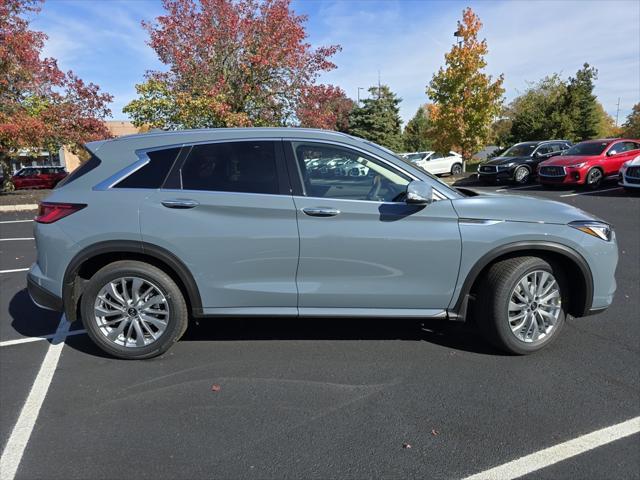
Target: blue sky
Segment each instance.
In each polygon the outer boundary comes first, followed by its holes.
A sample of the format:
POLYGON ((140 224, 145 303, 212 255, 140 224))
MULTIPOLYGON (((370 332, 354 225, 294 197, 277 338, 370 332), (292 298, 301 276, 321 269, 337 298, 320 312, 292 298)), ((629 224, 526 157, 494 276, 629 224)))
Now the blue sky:
MULTIPOLYGON (((615 117, 617 101, 620 97, 620 124, 640 97, 640 2, 636 0, 528 1, 407 1, 293 0, 292 7, 296 12, 308 15, 307 30, 311 45, 341 44, 343 50, 333 58, 338 69, 323 75, 321 81, 339 85, 355 100, 359 88, 377 84, 378 76, 402 97, 401 114, 406 122, 421 104, 426 102, 425 87, 433 74, 444 62, 444 53, 450 49, 457 21, 463 8, 470 5, 485 24, 480 35, 488 40, 489 50, 487 71, 495 76, 504 72, 507 101, 527 88, 527 83, 556 72, 567 78, 587 61, 600 70, 595 92, 607 111, 615 117)), ((42 11, 33 21, 33 27, 49 35, 44 54, 58 59, 61 68, 73 70, 85 80, 94 82, 116 97, 112 106, 113 119, 127 119, 121 110, 135 95, 134 85, 141 82, 146 69, 163 69, 153 50, 146 45, 147 35, 140 25, 141 20, 151 20, 163 11, 159 0, 47 0, 42 11)))

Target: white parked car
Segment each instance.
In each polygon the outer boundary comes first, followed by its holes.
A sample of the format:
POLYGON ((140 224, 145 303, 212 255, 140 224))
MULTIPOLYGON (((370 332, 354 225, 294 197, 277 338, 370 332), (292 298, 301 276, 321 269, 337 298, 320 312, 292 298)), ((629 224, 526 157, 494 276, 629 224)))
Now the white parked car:
POLYGON ((640 191, 640 155, 635 157, 635 158, 624 163, 620 169, 619 174, 619 185, 623 186, 626 191, 640 191))
POLYGON ((430 173, 438 175, 443 174, 451 174, 456 175, 462 172, 463 161, 461 155, 452 151, 447 154, 444 154, 432 151, 426 151, 424 152, 402 153, 400 156, 430 173))

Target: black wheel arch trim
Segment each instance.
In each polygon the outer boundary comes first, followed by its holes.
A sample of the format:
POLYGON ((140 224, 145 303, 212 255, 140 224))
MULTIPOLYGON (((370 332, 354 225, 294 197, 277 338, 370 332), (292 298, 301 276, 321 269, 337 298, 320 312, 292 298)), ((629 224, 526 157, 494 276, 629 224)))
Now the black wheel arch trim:
POLYGON ((130 253, 147 255, 169 266, 178 277, 186 291, 193 316, 199 317, 203 315, 202 303, 200 293, 194 278, 188 267, 176 256, 165 248, 147 242, 128 240, 114 240, 96 243, 85 248, 76 254, 68 265, 64 275, 63 290, 63 301, 65 314, 70 321, 76 321, 77 301, 76 278, 82 265, 87 261, 94 257, 105 254, 130 253))
POLYGON ((590 315, 593 298, 593 278, 591 270, 587 262, 582 255, 573 249, 565 245, 553 242, 539 241, 522 241, 502 245, 491 250, 478 259, 470 270, 465 279, 454 306, 447 311, 450 320, 459 321, 464 321, 467 313, 467 308, 470 297, 471 290, 481 272, 494 260, 504 255, 520 252, 528 252, 532 251, 548 252, 562 255, 577 265, 581 272, 584 280, 584 304, 581 309, 580 317, 590 315))

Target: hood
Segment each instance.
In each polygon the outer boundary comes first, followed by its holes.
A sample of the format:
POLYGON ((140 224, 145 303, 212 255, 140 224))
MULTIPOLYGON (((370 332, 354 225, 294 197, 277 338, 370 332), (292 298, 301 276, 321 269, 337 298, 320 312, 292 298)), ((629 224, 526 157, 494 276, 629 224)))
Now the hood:
POLYGON ((640 154, 633 159, 624 163, 627 166, 640 166, 640 154))
POLYGON ((511 156, 507 157, 496 157, 492 159, 482 163, 482 165, 501 165, 509 163, 513 161, 521 161, 529 159, 531 157, 521 156, 511 156))
POLYGON ((560 155, 562 156, 557 156, 545 161, 541 162, 539 166, 566 166, 578 163, 580 163, 596 159, 600 156, 570 155, 560 155))
POLYGON ((469 197, 453 200, 453 205, 460 218, 464 218, 539 223, 564 224, 578 220, 594 220, 596 217, 568 204, 549 200, 545 200, 535 197, 516 195, 481 195, 473 197, 469 197))

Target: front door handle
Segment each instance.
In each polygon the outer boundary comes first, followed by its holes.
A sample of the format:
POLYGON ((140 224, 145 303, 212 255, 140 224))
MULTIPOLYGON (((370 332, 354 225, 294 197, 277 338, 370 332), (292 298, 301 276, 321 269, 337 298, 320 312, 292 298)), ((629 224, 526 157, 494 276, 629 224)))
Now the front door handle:
POLYGON ((179 209, 188 209, 193 208, 199 205, 197 201, 189 199, 169 199, 161 201, 162 205, 168 208, 179 209))
POLYGON ((340 210, 324 207, 309 207, 301 209, 307 216, 325 217, 332 217, 340 214, 340 210))

